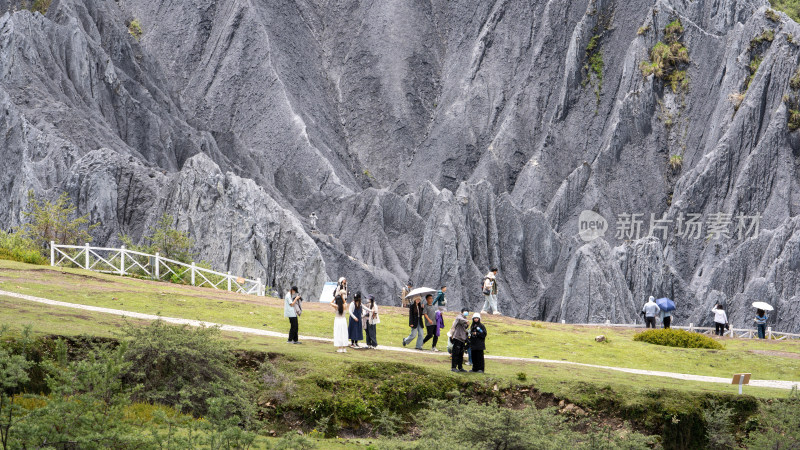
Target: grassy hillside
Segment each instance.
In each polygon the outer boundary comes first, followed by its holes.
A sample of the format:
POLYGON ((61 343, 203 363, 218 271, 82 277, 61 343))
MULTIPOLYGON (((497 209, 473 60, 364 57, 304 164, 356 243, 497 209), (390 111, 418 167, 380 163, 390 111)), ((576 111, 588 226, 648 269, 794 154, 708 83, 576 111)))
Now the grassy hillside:
MULTIPOLYGON (((226 332, 221 335, 236 348, 257 353, 269 362, 276 384, 260 394, 261 414, 266 424, 263 433, 302 429, 307 433, 327 427, 328 435, 364 436, 364 445, 383 427, 396 428, 407 440, 424 434, 416 424, 416 415, 432 398, 449 399, 454 391, 481 402, 497 403, 518 408, 526 399, 541 407, 575 404, 587 415, 564 414, 573 424, 584 423, 582 430, 597 426, 659 435, 665 448, 689 448, 706 445, 709 422, 705 415, 711 405, 727 405, 733 413, 728 431, 744 440, 762 403, 759 399, 783 399, 793 394, 784 390, 747 387, 745 397, 736 396, 736 386, 686 381, 559 364, 487 360, 487 375, 452 374, 446 354, 427 352, 350 351, 345 355, 337 354, 330 343, 307 341, 302 345, 289 345, 284 339, 226 332), (363 386, 376 386, 369 396, 363 386)), ((489 354, 568 361, 726 377, 740 371, 752 371, 754 379, 800 379, 800 343, 733 340, 723 339, 725 350, 670 349, 632 341, 633 331, 523 321, 502 317, 488 317, 486 322, 489 333, 487 344, 489 354), (596 334, 605 334, 610 342, 603 344, 594 342, 596 334)), ((0 261, 0 289, 62 301, 287 332, 289 322, 282 317, 281 300, 78 271, 0 261)), ((28 325, 38 335, 87 335, 117 338, 125 321, 141 327, 146 323, 106 314, 49 306, 0 295, 0 321, 17 335, 28 325)), ((300 324, 300 335, 331 337, 332 311, 328 305, 307 303, 300 324)), ((404 310, 384 306, 378 332, 379 344, 398 346, 408 327, 404 310)), ((400 441, 384 438, 374 441, 389 446, 400 441)), ((323 439, 320 445, 342 445, 323 439)))

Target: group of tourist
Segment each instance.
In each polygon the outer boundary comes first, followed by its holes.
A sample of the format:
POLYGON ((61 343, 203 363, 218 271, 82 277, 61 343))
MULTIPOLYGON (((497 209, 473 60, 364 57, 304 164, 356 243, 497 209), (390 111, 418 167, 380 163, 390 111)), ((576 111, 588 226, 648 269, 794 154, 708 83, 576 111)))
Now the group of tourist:
MULTIPOLYGON (((360 345, 366 335, 366 348, 377 348, 377 326, 380 322, 378 307, 374 297, 370 295, 364 299, 360 290, 354 293, 350 302, 347 281, 343 276, 338 280, 330 304, 335 313, 334 322, 333 343, 338 352, 345 353, 348 348, 365 348, 360 345)), ((485 300, 481 313, 475 312, 469 322, 469 310, 465 308, 455 318, 447 334, 448 350, 451 354, 451 370, 455 372, 467 372, 463 368, 465 351, 473 372, 484 373, 484 354, 487 329, 481 321, 481 315, 491 310, 492 314, 499 314, 497 303, 498 286, 496 281, 497 269, 493 267, 485 276, 481 285, 485 300)), ((437 347, 441 333, 445 325, 446 298, 447 286, 443 284, 436 293, 426 293, 424 303, 421 296, 408 294, 413 290, 413 283, 409 280, 401 293, 401 305, 409 309, 409 326, 411 330, 409 336, 401 340, 404 347, 416 340, 416 349, 422 350, 425 343, 432 341, 431 351, 440 352, 437 347)), ((298 319, 302 313, 302 300, 297 287, 293 286, 284 298, 284 314, 290 321, 288 343, 299 344, 298 319)))
MULTIPOLYGON (((670 328, 672 312, 660 308, 652 295, 642 307, 641 314, 644 316, 646 328, 656 328, 656 318, 660 318, 664 328, 670 328)), ((727 316, 723 306, 717 302, 711 310, 714 315, 714 320, 715 327, 714 334, 718 336, 724 336, 725 331, 731 328, 727 316)), ((759 308, 753 320, 757 328, 757 334, 759 339, 765 339, 766 335, 766 324, 769 317, 764 310, 759 308)))

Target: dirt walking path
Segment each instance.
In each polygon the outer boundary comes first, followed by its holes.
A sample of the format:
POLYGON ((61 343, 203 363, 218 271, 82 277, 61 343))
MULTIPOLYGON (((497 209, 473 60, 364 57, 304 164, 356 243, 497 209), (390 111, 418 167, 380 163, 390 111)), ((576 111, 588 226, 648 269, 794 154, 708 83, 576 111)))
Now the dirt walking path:
MULTIPOLYGON (((287 338, 288 334, 260 329, 178 318, 160 316, 108 308, 77 304, 58 301, 0 290, 0 296, 6 296, 43 304, 96 312, 146 320, 162 320, 169 323, 194 326, 218 327, 223 331, 242 333, 281 338, 287 338)), ((598 365, 558 360, 538 359, 506 356, 486 355, 485 359, 498 360, 517 361, 529 363, 543 363, 569 365, 609 370, 640 375, 656 376, 691 381, 730 384, 732 379, 726 378, 637 369, 598 365)), ((793 386, 800 386, 800 381, 768 380, 751 380, 749 386, 784 389, 790 390, 793 386)), ((419 350, 399 347, 379 346, 377 350, 412 353, 418 353, 419 350)), ((299 335, 300 340, 332 342, 332 339, 313 336, 307 336, 299 335)), ((445 356, 446 352, 430 353, 445 356)))

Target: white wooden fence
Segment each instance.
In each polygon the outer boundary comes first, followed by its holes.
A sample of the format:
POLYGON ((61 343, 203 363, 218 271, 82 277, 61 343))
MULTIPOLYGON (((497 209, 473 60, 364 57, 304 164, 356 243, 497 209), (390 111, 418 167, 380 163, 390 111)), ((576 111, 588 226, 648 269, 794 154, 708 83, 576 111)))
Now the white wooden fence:
MULTIPOLYGON (((729 330, 725 330, 724 335, 733 338, 753 339, 757 337, 757 329, 737 328, 730 328, 729 330)), ((785 340, 800 339, 800 334, 789 333, 773 331, 771 327, 767 327, 765 334, 766 339, 785 340)), ((714 335, 715 328, 711 327, 697 327, 690 323, 690 326, 671 326, 671 328, 680 329, 707 335, 714 335)), ((626 328, 644 328, 645 324, 612 324, 608 322, 601 324, 574 324, 572 325, 587 326, 619 327, 626 328)))
POLYGON ((163 257, 158 254, 152 255, 127 249, 124 245, 118 248, 91 247, 88 243, 83 246, 65 245, 58 245, 51 241, 50 246, 50 258, 51 266, 58 266, 69 262, 82 269, 115 274, 122 276, 129 275, 144 276, 159 281, 170 280, 174 277, 183 280, 188 274, 191 286, 205 286, 239 293, 263 296, 265 290, 260 278, 250 279, 233 275, 229 272, 223 273, 196 266, 195 261, 189 264, 163 257))

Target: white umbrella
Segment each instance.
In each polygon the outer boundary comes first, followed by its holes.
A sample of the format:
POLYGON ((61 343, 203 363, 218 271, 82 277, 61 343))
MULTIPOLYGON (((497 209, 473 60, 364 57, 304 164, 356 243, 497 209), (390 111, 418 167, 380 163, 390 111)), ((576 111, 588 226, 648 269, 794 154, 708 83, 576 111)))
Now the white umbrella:
POLYGON ((434 294, 438 291, 437 290, 425 287, 421 287, 414 289, 407 294, 405 298, 420 296, 424 298, 427 294, 434 294))
POLYGON ((770 305, 768 303, 762 302, 754 302, 753 304, 752 302, 752 307, 766 311, 772 311, 774 308, 770 305))

